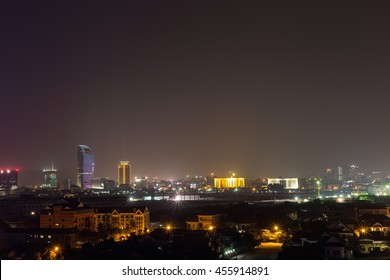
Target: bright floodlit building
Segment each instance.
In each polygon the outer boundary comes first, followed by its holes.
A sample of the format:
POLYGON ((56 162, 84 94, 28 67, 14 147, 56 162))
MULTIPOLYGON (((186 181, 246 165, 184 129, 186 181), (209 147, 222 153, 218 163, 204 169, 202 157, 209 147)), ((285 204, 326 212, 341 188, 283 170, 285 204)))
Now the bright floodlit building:
POLYGON ((214 178, 214 187, 217 188, 233 188, 246 187, 246 179, 244 178, 240 178, 230 177, 228 178, 214 178))
POLYGON ((100 227, 105 228, 109 228, 128 229, 139 234, 146 233, 150 228, 150 214, 148 208, 146 207, 143 212, 141 210, 132 208, 98 208, 94 211, 96 212, 93 221, 95 229, 98 230, 100 227))
POLYGON ((94 156, 91 149, 88 146, 84 145, 79 145, 77 151, 77 185, 83 188, 87 189, 91 189, 92 187, 92 180, 94 177, 94 156))
POLYGON ((298 178, 268 178, 268 184, 279 184, 284 186, 286 190, 287 189, 299 189, 298 178))

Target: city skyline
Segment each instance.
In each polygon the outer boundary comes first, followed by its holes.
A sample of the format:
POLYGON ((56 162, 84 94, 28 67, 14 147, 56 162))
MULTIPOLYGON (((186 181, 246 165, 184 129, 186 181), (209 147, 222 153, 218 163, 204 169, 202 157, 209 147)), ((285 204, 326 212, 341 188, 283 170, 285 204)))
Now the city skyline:
POLYGON ((0 12, 2 20, 0 32, 4 41, 0 46, 0 84, 3 131, 0 141, 0 167, 20 167, 20 184, 36 184, 42 182, 42 169, 54 162, 61 178, 76 178, 75 146, 85 143, 94 150, 96 164, 95 175, 117 178, 117 162, 127 159, 132 165, 134 176, 157 176, 161 178, 178 178, 187 174, 202 175, 211 173, 224 174, 232 170, 245 177, 287 176, 304 177, 316 174, 329 167, 355 163, 368 172, 380 170, 385 176, 390 170, 390 133, 387 129, 390 85, 387 81, 390 42, 385 35, 390 26, 386 2, 348 1, 270 1, 243 1, 238 5, 236 1, 128 1, 112 3, 95 0, 93 6, 86 3, 46 4, 40 6, 28 1, 23 5, 11 2, 4 5, 0 12))
MULTIPOLYGON (((55 172, 56 176, 55 180, 70 180, 76 185, 89 189, 90 187, 82 186, 87 182, 88 185, 92 184, 92 179, 105 178, 114 179, 118 185, 129 185, 129 183, 123 183, 121 177, 122 172, 124 172, 126 180, 131 180, 144 177, 155 178, 158 180, 166 180, 171 181, 197 177, 204 178, 208 176, 219 178, 223 178, 236 177, 256 179, 279 178, 301 178, 320 177, 331 181, 335 180, 341 182, 348 180, 354 177, 362 175, 366 178, 372 177, 373 180, 380 178, 384 179, 389 177, 390 173, 384 172, 381 170, 369 170, 356 164, 341 164, 334 166, 325 167, 311 174, 307 174, 303 176, 281 174, 277 175, 267 174, 261 176, 257 174, 251 176, 243 175, 245 172, 238 173, 235 169, 227 171, 226 169, 219 173, 214 172, 196 173, 187 172, 176 176, 163 177, 148 173, 148 175, 143 174, 139 174, 132 176, 131 169, 132 164, 128 161, 120 161, 113 169, 115 168, 117 173, 113 176, 107 174, 113 174, 112 170, 107 172, 95 174, 86 173, 89 179, 83 184, 78 183, 80 174, 80 168, 82 168, 83 159, 78 158, 77 161, 81 165, 74 173, 69 176, 65 176, 63 172, 54 168, 53 162, 51 169, 44 169, 43 172, 44 177, 42 177, 42 170, 40 170, 40 178, 35 181, 26 182, 23 179, 23 170, 20 174, 20 168, 0 168, 2 172, 16 170, 18 174, 22 179, 21 182, 19 179, 19 186, 38 186, 47 184, 48 177, 47 179, 48 172, 53 171, 55 172), (57 174, 58 172, 63 174, 57 178, 57 174), (125 171, 126 165, 128 169, 125 171)), ((80 157, 80 151, 84 150, 88 150, 88 157, 92 156, 93 163, 89 161, 92 159, 87 160, 88 169, 94 170, 95 168, 93 150, 89 147, 85 145, 78 145, 78 157, 80 157), (93 166, 89 167, 90 163, 93 166)), ((215 168, 211 170, 219 170, 215 168)))

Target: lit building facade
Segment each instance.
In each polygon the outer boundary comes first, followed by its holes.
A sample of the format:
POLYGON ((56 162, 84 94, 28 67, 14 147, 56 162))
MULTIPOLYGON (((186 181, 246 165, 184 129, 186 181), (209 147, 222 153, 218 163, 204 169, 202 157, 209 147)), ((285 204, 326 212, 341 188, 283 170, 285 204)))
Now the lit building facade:
POLYGON ((63 199, 55 203, 50 206, 45 207, 40 214, 40 228, 76 229, 80 231, 85 230, 95 230, 93 221, 95 213, 93 208, 87 206, 80 202, 76 201, 69 201, 63 199))
POLYGON ((131 166, 129 163, 129 161, 120 161, 118 165, 118 185, 125 185, 129 186, 131 182, 131 166))
POLYGON ((94 156, 92 150, 87 146, 83 145, 79 145, 77 151, 77 185, 83 188, 87 189, 91 189, 92 187, 92 180, 94 177, 94 156))
POLYGON ((44 182, 42 186, 45 188, 57 188, 58 179, 57 176, 58 170, 57 170, 52 167, 51 169, 47 169, 43 170, 44 176, 44 182))
POLYGON ((246 187, 247 185, 247 179, 245 178, 240 178, 231 177, 227 178, 214 178, 214 187, 217 188, 235 188, 246 187))
POLYGON ((211 230, 220 227, 221 223, 221 214, 216 214, 214 215, 197 215, 198 219, 198 221, 186 221, 187 229, 188 230, 211 230))
POLYGON ((0 169, 0 195, 8 195, 10 191, 17 188, 18 186, 18 176, 19 170, 17 169, 0 169))
POLYGON ((115 209, 101 208, 97 208, 94 218, 94 226, 97 231, 100 227, 107 228, 130 229, 130 230, 139 234, 146 233, 150 228, 150 214, 148 208, 145 208, 143 212, 138 209, 121 209, 119 208, 115 209))
POLYGON ((148 186, 148 178, 146 177, 139 178, 135 177, 135 189, 138 190, 146 189, 148 186))
POLYGON ((102 177, 100 178, 94 178, 92 181, 92 189, 97 190, 102 190, 107 191, 114 190, 116 185, 115 186, 115 181, 108 178, 102 177))
POLYGON ((150 228, 150 214, 148 208, 145 208, 143 212, 141 210, 132 208, 93 208, 86 205, 79 201, 71 199, 62 199, 42 209, 40 213, 40 228, 63 229, 74 229, 80 231, 86 230, 93 231, 98 231, 100 227, 107 228, 129 229, 139 234, 146 233, 150 228))
POLYGON ((299 189, 298 178, 268 178, 268 184, 278 184, 283 185, 285 189, 299 189))

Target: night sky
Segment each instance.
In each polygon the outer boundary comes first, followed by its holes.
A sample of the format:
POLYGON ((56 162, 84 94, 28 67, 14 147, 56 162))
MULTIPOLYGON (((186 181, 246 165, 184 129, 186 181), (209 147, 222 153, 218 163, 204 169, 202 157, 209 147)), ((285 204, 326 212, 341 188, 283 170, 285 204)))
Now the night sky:
POLYGON ((167 179, 189 175, 206 175, 211 172, 224 177, 232 169, 240 176, 258 177, 279 176, 310 176, 340 164, 356 164, 368 172, 380 170, 386 175, 390 173, 390 78, 390 6, 387 1, 293 1, 230 1, 226 0, 162 1, 14 1, 0 3, 0 115, 1 119, 0 148, 0 167, 20 167, 20 184, 40 184, 43 179, 42 169, 55 164, 61 178, 76 178, 76 145, 85 144, 94 150, 96 164, 95 177, 108 176, 116 179, 116 167, 119 160, 130 160, 134 176, 156 176, 167 179))

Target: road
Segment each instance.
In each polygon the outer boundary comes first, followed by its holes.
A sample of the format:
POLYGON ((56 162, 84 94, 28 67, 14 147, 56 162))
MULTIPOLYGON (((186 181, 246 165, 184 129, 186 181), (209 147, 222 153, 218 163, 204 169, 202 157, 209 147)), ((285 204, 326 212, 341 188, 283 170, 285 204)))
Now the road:
POLYGON ((282 243, 268 242, 266 243, 262 243, 261 246, 257 247, 253 250, 249 252, 243 254, 237 255, 237 259, 246 260, 273 260, 277 259, 278 254, 281 250, 282 243))

